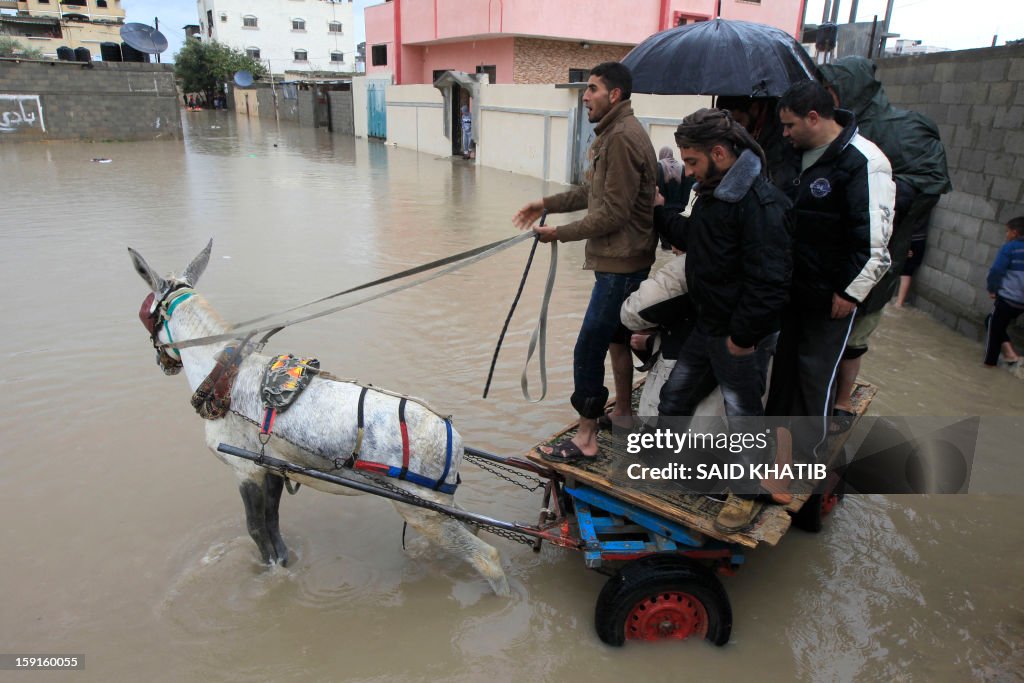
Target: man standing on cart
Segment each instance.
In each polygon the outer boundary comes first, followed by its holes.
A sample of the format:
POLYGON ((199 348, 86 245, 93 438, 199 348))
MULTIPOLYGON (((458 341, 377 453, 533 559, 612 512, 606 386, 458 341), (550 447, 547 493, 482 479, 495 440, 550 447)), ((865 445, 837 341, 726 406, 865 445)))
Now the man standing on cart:
POLYGON ((595 270, 595 283, 573 354, 574 390, 570 400, 581 419, 576 435, 542 451, 542 457, 553 462, 572 462, 584 458, 595 458, 598 453, 597 433, 599 421, 631 416, 632 360, 628 344, 629 334, 618 319, 622 302, 646 278, 655 259, 657 239, 652 224, 657 168, 657 161, 649 138, 631 108, 632 76, 628 68, 617 62, 606 62, 592 68, 583 100, 597 134, 589 152, 590 165, 584 186, 528 203, 512 218, 519 229, 533 228, 541 242, 586 240, 584 268, 595 270), (560 226, 533 226, 542 214, 576 211, 587 208, 585 218, 560 226), (617 400, 608 419, 603 411, 610 392, 604 385, 604 362, 610 352, 617 400))
MULTIPOLYGON (((731 431, 751 433, 763 427, 763 422, 742 419, 764 416, 762 398, 765 388, 768 361, 788 295, 791 272, 790 238, 787 228, 788 199, 768 181, 765 154, 753 138, 726 110, 702 109, 685 118, 674 135, 687 171, 697 182, 688 207, 678 215, 657 207, 654 223, 676 248, 687 252, 685 272, 689 292, 697 311, 697 324, 681 347, 676 364, 661 391, 659 415, 692 417, 710 382, 720 386, 731 431)), ((721 531, 735 531, 748 525, 760 510, 755 494, 747 492, 729 496, 715 524, 721 531)), ((792 498, 779 490, 772 501, 784 504, 792 498)), ((752 464, 756 456, 749 451, 736 457, 752 464)))

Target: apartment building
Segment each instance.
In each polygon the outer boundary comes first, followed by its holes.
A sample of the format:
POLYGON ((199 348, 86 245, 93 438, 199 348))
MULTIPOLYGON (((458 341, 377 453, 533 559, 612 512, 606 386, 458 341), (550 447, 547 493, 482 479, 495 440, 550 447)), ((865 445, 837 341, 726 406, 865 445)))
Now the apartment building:
POLYGON ((0 15, 0 33, 16 38, 27 47, 38 48, 48 57, 56 57, 58 48, 64 45, 73 49, 81 47, 88 48, 94 58, 100 57, 100 43, 121 43, 120 30, 126 16, 120 0, 0 0, 0 10, 10 10, 0 15))
POLYGON ((201 40, 214 40, 242 50, 269 66, 273 73, 310 73, 354 72, 356 68, 356 51, 352 0, 196 0, 201 40))

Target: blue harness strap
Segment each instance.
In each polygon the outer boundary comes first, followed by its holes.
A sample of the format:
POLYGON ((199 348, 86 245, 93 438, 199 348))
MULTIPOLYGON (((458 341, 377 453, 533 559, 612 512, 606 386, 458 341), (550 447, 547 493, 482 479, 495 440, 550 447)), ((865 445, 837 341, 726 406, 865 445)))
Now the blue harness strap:
POLYGON ((449 418, 443 418, 446 429, 446 457, 444 469, 433 490, 439 490, 443 486, 451 467, 452 457, 453 436, 451 422, 449 418))

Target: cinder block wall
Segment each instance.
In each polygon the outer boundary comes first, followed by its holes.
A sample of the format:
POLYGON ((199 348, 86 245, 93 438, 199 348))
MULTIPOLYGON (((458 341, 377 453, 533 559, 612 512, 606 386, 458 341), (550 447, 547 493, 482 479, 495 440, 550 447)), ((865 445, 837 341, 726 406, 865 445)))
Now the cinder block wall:
POLYGON ((351 91, 332 91, 328 93, 330 98, 331 124, 331 129, 333 133, 337 133, 349 135, 354 135, 354 119, 353 96, 351 91))
POLYGON ((997 250, 1005 242, 1005 221, 1024 213, 1024 59, 1024 46, 999 47, 885 59, 878 62, 878 73, 893 104, 924 113, 938 124, 946 149, 954 191, 944 196, 933 214, 925 260, 914 279, 915 305, 968 336, 982 337, 984 318, 992 309, 985 287, 985 278, 997 250))
MULTIPOLYGON (((0 60, 0 95, 39 95, 43 120, 32 125, 1 126, 12 130, 0 131, 0 142, 57 139, 113 140, 182 139, 181 103, 176 90, 172 65, 162 64, 94 62, 84 63, 55 61, 44 63, 9 60, 0 60)), ((16 101, 0 96, 0 122, 5 120, 4 114, 17 105, 16 101)), ((5 119, 9 124, 15 117, 9 114, 5 119)))

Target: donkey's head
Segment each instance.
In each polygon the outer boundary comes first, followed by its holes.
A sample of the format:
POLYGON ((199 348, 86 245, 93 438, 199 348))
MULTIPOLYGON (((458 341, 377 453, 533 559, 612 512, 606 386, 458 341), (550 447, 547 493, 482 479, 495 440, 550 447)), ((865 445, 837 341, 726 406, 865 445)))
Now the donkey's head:
POLYGON ((212 238, 206 246, 191 262, 180 276, 169 274, 166 278, 158 276, 139 253, 129 247, 128 250, 136 270, 152 291, 144 300, 139 311, 139 317, 149 333, 152 342, 157 351, 157 362, 166 374, 177 374, 182 366, 179 353, 171 347, 161 346, 170 339, 166 336, 166 323, 170 318, 170 314, 176 301, 181 300, 189 294, 208 264, 212 247, 212 238))

